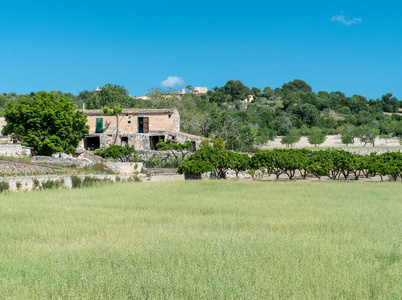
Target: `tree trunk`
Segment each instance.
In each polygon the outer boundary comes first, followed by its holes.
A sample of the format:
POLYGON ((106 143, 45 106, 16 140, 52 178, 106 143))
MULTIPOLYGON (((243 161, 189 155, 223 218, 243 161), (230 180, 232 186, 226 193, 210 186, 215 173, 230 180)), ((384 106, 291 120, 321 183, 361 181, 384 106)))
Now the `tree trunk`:
POLYGON ((117 137, 119 133, 119 114, 116 114, 116 133, 113 145, 116 145, 117 139, 117 137))

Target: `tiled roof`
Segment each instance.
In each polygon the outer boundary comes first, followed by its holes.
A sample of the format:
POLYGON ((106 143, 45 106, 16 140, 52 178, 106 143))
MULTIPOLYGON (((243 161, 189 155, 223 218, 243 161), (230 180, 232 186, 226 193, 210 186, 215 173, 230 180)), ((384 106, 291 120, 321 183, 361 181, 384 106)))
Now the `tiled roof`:
MULTIPOLYGON (((174 109, 145 109, 133 108, 131 109, 124 109, 122 110, 122 114, 168 114, 168 113, 172 114, 176 111, 178 110, 174 109)), ((101 109, 94 109, 90 110, 82 110, 83 114, 90 116, 91 115, 104 115, 103 110, 101 109)))

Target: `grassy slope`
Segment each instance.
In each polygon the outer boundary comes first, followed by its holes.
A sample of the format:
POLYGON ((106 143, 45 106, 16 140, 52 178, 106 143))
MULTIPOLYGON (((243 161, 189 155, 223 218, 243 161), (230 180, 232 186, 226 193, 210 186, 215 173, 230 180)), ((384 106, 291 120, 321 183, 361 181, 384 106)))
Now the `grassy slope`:
POLYGON ((153 298, 290 298, 399 298, 401 294, 402 266, 401 240, 402 184, 398 183, 315 182, 279 182, 187 181, 170 183, 119 183, 102 187, 76 190, 48 191, 2 195, 0 201, 0 296, 16 298, 153 298))

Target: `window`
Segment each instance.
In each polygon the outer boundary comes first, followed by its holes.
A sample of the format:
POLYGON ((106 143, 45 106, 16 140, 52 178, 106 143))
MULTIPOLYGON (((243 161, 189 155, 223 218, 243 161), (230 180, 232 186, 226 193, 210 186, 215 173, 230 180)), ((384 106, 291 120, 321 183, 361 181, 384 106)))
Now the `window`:
POLYGON ((138 117, 138 133, 149 133, 149 118, 147 117, 138 117))
POLYGON ((103 118, 96 118, 95 129, 95 133, 103 133, 104 129, 103 126, 103 118))

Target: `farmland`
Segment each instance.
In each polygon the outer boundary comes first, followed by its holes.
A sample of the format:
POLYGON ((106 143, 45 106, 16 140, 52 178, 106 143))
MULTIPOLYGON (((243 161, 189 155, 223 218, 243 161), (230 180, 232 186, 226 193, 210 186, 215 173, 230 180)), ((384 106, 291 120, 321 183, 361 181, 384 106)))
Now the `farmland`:
POLYGON ((402 185, 398 182, 367 183, 361 182, 260 182, 208 180, 194 181, 150 183, 121 183, 76 190, 54 190, 3 194, 0 198, 0 294, 5 298, 68 298, 72 299, 177 298, 203 299, 218 298, 346 298, 350 299, 379 298, 398 299, 402 293, 402 196, 402 185))

